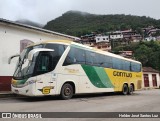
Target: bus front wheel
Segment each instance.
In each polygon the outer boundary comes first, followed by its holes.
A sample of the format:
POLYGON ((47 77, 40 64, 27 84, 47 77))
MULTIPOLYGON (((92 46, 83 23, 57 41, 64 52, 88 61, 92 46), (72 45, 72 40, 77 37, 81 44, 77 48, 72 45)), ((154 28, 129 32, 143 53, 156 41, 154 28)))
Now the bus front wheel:
POLYGON ((128 85, 126 84, 123 85, 122 93, 123 95, 127 95, 128 93, 128 85))
POLYGON ((73 88, 71 84, 67 83, 63 85, 61 90, 61 94, 60 95, 62 99, 66 100, 72 98, 73 94, 73 88))

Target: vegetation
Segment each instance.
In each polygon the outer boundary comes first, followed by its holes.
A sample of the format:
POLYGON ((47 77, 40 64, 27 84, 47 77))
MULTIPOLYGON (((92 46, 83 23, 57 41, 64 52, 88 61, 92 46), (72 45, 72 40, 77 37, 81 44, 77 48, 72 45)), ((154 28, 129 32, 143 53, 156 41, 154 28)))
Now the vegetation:
POLYGON ((150 67, 151 67, 155 69, 160 70, 160 43, 157 41, 152 41, 148 42, 145 42, 133 43, 129 45, 124 47, 122 46, 121 46, 114 48, 113 52, 114 51, 116 53, 120 52, 118 51, 123 51, 132 50, 134 55, 133 56, 135 59, 141 62, 143 66, 150 67))
POLYGON ((76 11, 68 11, 61 16, 47 23, 44 27, 46 29, 62 33, 66 34, 80 37, 82 35, 89 34, 92 32, 103 33, 111 31, 120 30, 132 29, 138 31, 136 32, 142 33, 141 28, 144 28, 149 26, 153 26, 159 28, 160 28, 160 20, 156 20, 152 18, 143 16, 142 17, 129 15, 98 15, 92 14, 76 11))

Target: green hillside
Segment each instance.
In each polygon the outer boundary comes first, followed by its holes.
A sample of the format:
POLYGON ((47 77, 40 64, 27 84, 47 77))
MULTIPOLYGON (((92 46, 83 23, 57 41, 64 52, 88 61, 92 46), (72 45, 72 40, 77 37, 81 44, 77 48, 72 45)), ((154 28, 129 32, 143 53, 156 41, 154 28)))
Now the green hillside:
POLYGON ((142 65, 147 67, 151 67, 155 69, 160 71, 160 42, 158 41, 151 41, 149 42, 130 43, 132 44, 125 46, 120 46, 113 49, 114 53, 117 53, 117 55, 119 51, 133 51, 133 58, 134 58, 142 63, 142 65))
POLYGON ((75 11, 68 11, 61 16, 47 23, 44 27, 46 29, 54 31, 59 32, 70 35, 76 36, 80 36, 85 34, 90 33, 94 31, 101 33, 101 32, 105 32, 117 30, 122 30, 131 29, 136 30, 140 32, 140 28, 148 27, 149 26, 153 26, 159 28, 160 28, 160 20, 157 20, 149 17, 141 16, 143 17, 138 16, 126 15, 99 15, 91 14, 83 12, 75 11))

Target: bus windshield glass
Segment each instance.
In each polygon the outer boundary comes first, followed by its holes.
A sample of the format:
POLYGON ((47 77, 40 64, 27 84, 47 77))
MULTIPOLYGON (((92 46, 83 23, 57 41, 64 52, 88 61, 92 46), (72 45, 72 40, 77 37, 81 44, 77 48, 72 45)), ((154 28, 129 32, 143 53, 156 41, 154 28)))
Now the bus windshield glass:
POLYGON ((42 44, 34 46, 29 47, 23 50, 21 54, 20 55, 16 68, 15 72, 13 76, 13 78, 19 80, 26 79, 32 76, 34 76, 33 73, 34 73, 34 69, 36 64, 36 61, 38 57, 38 53, 35 55, 34 56, 32 61, 28 61, 28 53, 32 50, 36 48, 43 48, 54 49, 54 52, 52 54, 52 64, 51 62, 52 70, 53 70, 57 64, 61 56, 65 50, 67 46, 66 45, 56 44, 49 43, 47 44, 42 44))
POLYGON ((32 46, 25 49, 24 49, 20 55, 16 68, 15 72, 13 76, 13 78, 18 79, 22 79, 26 78, 32 74, 33 70, 33 67, 32 69, 34 62, 33 61, 31 62, 28 61, 27 56, 28 58, 28 53, 33 49, 38 48, 42 48, 45 46, 43 45, 39 45, 35 46, 32 46))

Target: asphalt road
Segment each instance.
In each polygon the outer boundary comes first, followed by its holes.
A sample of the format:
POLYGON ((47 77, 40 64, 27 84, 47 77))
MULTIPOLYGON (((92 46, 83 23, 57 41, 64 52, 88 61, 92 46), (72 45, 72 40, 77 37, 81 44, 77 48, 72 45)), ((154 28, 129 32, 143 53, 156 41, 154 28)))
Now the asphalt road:
MULTIPOLYGON (((36 98, 20 97, 16 97, 0 98, 0 112, 160 112, 160 89, 151 89, 153 90, 149 90, 135 91, 133 95, 129 95, 125 96, 120 94, 114 93, 95 94, 93 95, 84 95, 74 96, 72 99, 68 100, 61 100, 57 97, 40 97, 36 98)), ((88 121, 97 121, 106 120, 109 118, 103 118, 89 119, 91 118, 84 119, 80 118, 82 119, 75 118, 77 119, 63 118, 65 119, 59 118, 55 118, 54 120, 69 120, 73 121, 77 120, 88 121)), ((114 121, 120 120, 124 121, 128 119, 126 118, 121 118, 115 119, 117 118, 112 118, 109 120, 114 121)), ((160 120, 160 119, 156 119, 142 118, 139 120, 149 120, 147 121, 154 120, 160 120)), ((138 120, 136 117, 136 119, 130 118, 131 121, 138 120)), ((45 119, 48 120, 52 120, 54 119, 45 119)), ((3 121, 1 118, 0 121, 2 120, 3 121)))

